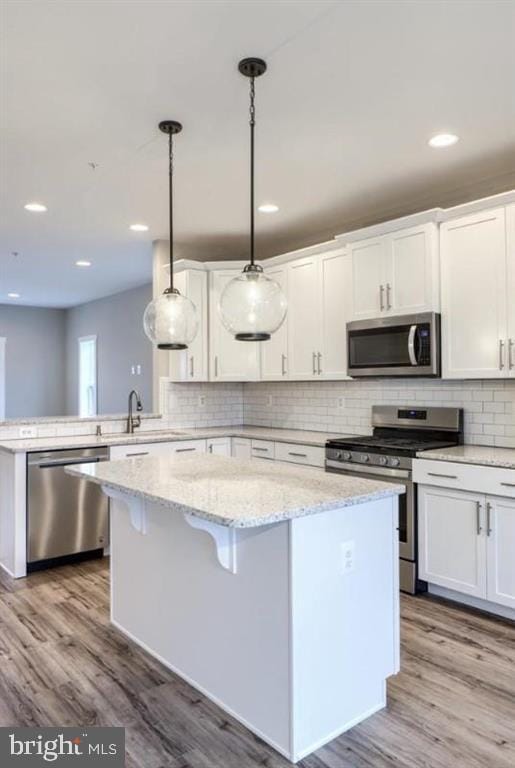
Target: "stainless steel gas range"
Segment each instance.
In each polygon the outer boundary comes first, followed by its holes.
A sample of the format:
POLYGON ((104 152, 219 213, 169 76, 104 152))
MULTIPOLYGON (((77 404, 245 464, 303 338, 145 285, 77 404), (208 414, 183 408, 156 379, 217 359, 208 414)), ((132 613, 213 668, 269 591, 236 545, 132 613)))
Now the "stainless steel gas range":
POLYGON ((426 590, 427 584, 418 579, 417 558, 417 501, 416 486, 412 480, 412 460, 419 451, 448 447, 463 443, 463 409, 454 408, 399 406, 373 406, 372 411, 373 436, 359 436, 329 440, 326 444, 326 471, 379 479, 396 483, 400 482, 406 486, 406 493, 399 498, 399 528, 400 590, 413 594, 426 590))

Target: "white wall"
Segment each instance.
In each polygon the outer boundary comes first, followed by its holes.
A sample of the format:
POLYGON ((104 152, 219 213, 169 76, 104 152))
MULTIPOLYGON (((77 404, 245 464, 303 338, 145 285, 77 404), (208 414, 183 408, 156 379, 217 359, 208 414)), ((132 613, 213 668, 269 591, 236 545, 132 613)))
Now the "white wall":
POLYGON ((5 418, 56 416, 66 414, 66 409, 64 344, 65 338, 65 310, 5 305, 0 305, 0 337, 6 337, 5 359, 6 369, 5 418))

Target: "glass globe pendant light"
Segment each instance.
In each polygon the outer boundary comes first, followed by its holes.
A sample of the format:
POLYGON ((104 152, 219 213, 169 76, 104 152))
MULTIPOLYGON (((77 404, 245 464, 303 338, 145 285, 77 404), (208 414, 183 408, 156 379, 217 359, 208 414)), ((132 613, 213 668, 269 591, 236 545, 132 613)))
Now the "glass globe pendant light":
POLYGON ((182 126, 178 121, 166 120, 159 123, 159 129, 169 137, 169 242, 170 284, 161 296, 149 303, 145 310, 143 319, 144 331, 153 344, 160 350, 185 350, 195 337, 198 329, 198 320, 195 305, 186 297, 181 295, 173 283, 173 136, 182 130, 182 126))
POLYGON ((261 266, 255 264, 254 255, 254 144, 255 114, 255 78, 266 72, 266 62, 258 58, 244 58, 238 65, 239 72, 250 79, 250 263, 246 265, 242 273, 228 283, 221 295, 218 308, 225 328, 239 341, 265 341, 271 339, 271 334, 278 330, 286 317, 287 307, 286 298, 279 284, 265 275, 261 266))

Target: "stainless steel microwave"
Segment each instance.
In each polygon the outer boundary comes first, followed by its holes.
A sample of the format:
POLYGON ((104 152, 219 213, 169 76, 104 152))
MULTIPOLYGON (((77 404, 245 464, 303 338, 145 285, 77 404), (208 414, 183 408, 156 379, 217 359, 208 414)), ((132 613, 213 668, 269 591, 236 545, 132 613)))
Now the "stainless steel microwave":
POLYGON ((436 313, 421 313, 419 314, 398 316, 351 322, 347 324, 348 375, 353 377, 385 376, 415 376, 440 377, 441 365, 440 336, 440 315, 436 313))

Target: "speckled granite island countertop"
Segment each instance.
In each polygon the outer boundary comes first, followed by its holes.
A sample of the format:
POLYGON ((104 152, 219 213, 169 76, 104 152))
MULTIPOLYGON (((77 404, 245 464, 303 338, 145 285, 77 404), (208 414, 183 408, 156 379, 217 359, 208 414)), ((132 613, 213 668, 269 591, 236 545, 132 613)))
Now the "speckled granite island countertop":
POLYGON ((71 474, 84 477, 102 486, 229 527, 250 528, 332 510, 404 493, 404 486, 359 478, 324 473, 315 469, 211 455, 175 456, 153 456, 69 467, 65 470, 71 474))
POLYGON ((472 445, 461 445, 438 450, 430 450, 417 453, 417 458, 424 459, 472 464, 502 468, 515 469, 515 449, 496 447, 472 445))

